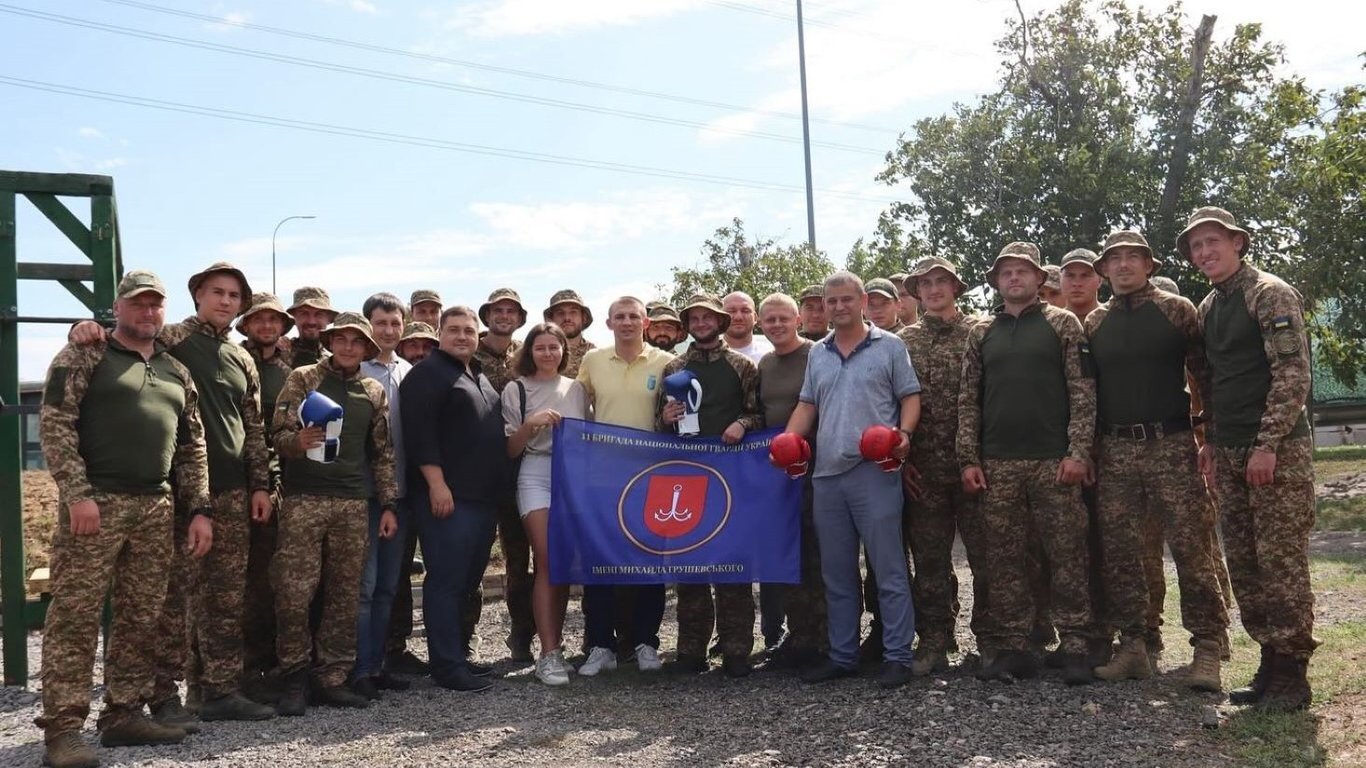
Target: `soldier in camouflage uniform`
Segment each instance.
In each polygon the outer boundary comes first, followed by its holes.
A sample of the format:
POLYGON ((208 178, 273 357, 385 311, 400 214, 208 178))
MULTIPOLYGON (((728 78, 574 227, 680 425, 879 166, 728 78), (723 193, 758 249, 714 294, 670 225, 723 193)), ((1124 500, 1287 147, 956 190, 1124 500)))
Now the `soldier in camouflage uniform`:
POLYGON ((287 459, 283 480, 283 506, 280 518, 279 547, 271 569, 277 612, 277 655, 286 687, 277 709, 283 716, 304 714, 311 648, 316 647, 317 702, 332 706, 364 708, 369 701, 345 685, 356 657, 358 599, 368 540, 367 472, 373 472, 376 494, 383 509, 378 534, 387 539, 397 531, 397 488, 387 400, 383 385, 361 373, 361 363, 380 354, 368 321, 357 313, 340 313, 320 338, 331 354, 320 363, 294 370, 288 376, 273 417, 271 432, 274 448, 287 459), (336 460, 325 463, 306 457, 307 451, 323 444, 323 426, 301 426, 299 408, 305 397, 314 390, 332 399, 345 409, 336 460), (321 586, 324 610, 316 637, 310 632, 309 606, 321 586))
POLYGON ((1044 264, 1043 268, 1046 274, 1046 278, 1040 289, 1039 296, 1040 300, 1046 303, 1059 308, 1066 309, 1066 300, 1061 287, 1061 267, 1050 264, 1044 264))
MULTIPOLYGON (((205 720, 255 720, 273 717, 273 709, 250 701, 240 693, 242 673, 242 621, 251 520, 263 525, 272 514, 269 486, 269 460, 260 408, 260 378, 250 354, 229 339, 232 322, 249 308, 252 294, 244 274, 231 264, 219 262, 190 277, 188 285, 197 313, 180 323, 164 326, 157 338, 192 374, 197 388, 209 459, 209 482, 213 508, 215 547, 197 563, 178 553, 172 560, 170 583, 159 631, 164 640, 157 647, 156 682, 148 701, 158 722, 194 726, 194 720, 180 704, 176 680, 184 674, 193 690, 203 690, 199 716, 205 720)), ((88 320, 72 330, 72 339, 80 343, 101 339, 104 331, 88 320)), ((187 498, 177 492, 177 546, 190 509, 187 498)))
POLYGON ((438 325, 443 306, 442 298, 436 290, 430 289, 419 289, 412 292, 410 298, 410 314, 412 322, 423 322, 433 329, 438 325))
MULTIPOLYGON (((533 582, 530 571, 530 543, 517 510, 514 485, 509 483, 507 496, 498 506, 498 539, 504 555, 506 604, 511 618, 511 632, 506 641, 513 661, 530 662, 534 660, 529 647, 536 631, 531 606, 531 590, 533 582)), ((527 313, 517 292, 509 288, 498 288, 478 310, 479 319, 489 329, 481 334, 474 356, 493 388, 500 394, 506 385, 516 377, 513 364, 521 343, 511 335, 526 323, 527 313)), ((464 602, 472 614, 465 616, 467 634, 472 638, 482 607, 482 588, 464 602)))
POLYGON ((39 421, 44 455, 60 494, 58 521, 52 544, 51 601, 46 615, 42 653, 42 714, 35 722, 44 730, 46 766, 95 766, 99 760, 79 735, 89 710, 91 679, 102 605, 111 588, 114 610, 105 659, 105 705, 98 724, 104 746, 175 743, 183 740, 186 730, 149 721, 142 713, 143 693, 153 685, 152 650, 163 640, 156 635, 156 618, 166 593, 172 550, 171 474, 196 513, 188 527, 189 555, 202 556, 212 543, 205 443, 197 405, 198 395, 190 373, 156 339, 164 321, 165 287, 153 273, 133 270, 120 280, 114 310, 117 326, 107 338, 94 344, 64 346, 49 368, 39 421))
POLYGON ((1190 398, 1186 390, 1187 370, 1203 388, 1208 388, 1208 369, 1195 306, 1188 299, 1155 290, 1148 278, 1160 265, 1144 237, 1136 231, 1122 230, 1110 235, 1094 268, 1109 279, 1115 297, 1088 314, 1084 324, 1089 340, 1088 360, 1096 376, 1099 438, 1097 527, 1104 565, 1103 580, 1110 620, 1121 632, 1121 646, 1113 661, 1094 670, 1104 680, 1145 679, 1153 674, 1147 646, 1148 593, 1143 563, 1149 518, 1160 518, 1171 535, 1170 542, 1180 584, 1183 624, 1191 634, 1196 656, 1187 676, 1188 683, 1199 690, 1220 691, 1220 637, 1228 623, 1208 547, 1213 519, 1208 494, 1195 466, 1196 448, 1191 431, 1190 398))
MULTIPOLYGON (((687 353, 664 366, 661 379, 686 368, 696 374, 704 390, 699 415, 701 435, 720 435, 725 443, 738 443, 746 433, 764 426, 757 397, 758 369, 747 357, 727 347, 721 339, 732 319, 715 296, 694 295, 679 314, 694 340, 687 353)), ((750 584, 679 584, 678 589, 678 653, 675 669, 687 673, 705 672, 707 644, 716 626, 723 658, 723 671, 730 677, 745 677, 752 670, 749 659, 754 643, 755 606, 750 584)), ((684 411, 683 402, 666 402, 663 387, 658 388, 656 431, 673 432, 684 411)))
POLYGON ((652 346, 667 352, 672 352, 676 346, 687 338, 687 334, 676 311, 666 303, 653 302, 646 306, 648 322, 644 332, 644 340, 652 346))
POLYGON ((801 323, 800 336, 814 341, 823 339, 829 332, 829 321, 827 311, 824 304, 824 284, 816 284, 806 287, 797 298, 801 323))
POLYGON ((439 343, 434 327, 424 322, 414 321, 406 324, 396 352, 411 364, 415 365, 423 360, 439 343))
POLYGON ((1262 663, 1251 684, 1230 694, 1235 703, 1254 703, 1270 711, 1307 708, 1313 696, 1306 676, 1308 661, 1318 643, 1313 636, 1313 596, 1309 580, 1308 539, 1315 515, 1311 430, 1304 410, 1311 382, 1310 354, 1305 332, 1302 299, 1296 290, 1280 279, 1242 261, 1251 239, 1227 210, 1207 206, 1193 212, 1177 240, 1178 251, 1193 262, 1215 286, 1198 308, 1212 378, 1211 397, 1204 402, 1212 412, 1208 442, 1199 452, 1199 467, 1215 488, 1230 574, 1245 630, 1262 647, 1262 663))
POLYGON ((1086 479, 1095 426, 1095 388, 1080 364, 1085 341, 1081 324, 1073 314, 1038 301, 1038 289, 1047 275, 1039 265, 1039 250, 1033 243, 1013 242, 1002 248, 986 278, 1005 300, 990 320, 971 329, 965 356, 956 447, 966 491, 984 494, 981 501, 993 566, 988 577, 988 595, 993 624, 1000 631, 991 644, 998 652, 993 662, 978 673, 983 679, 1009 679, 1037 675, 1037 659, 1025 649, 1034 611, 1025 576, 1024 535, 1031 521, 1039 532, 1049 561, 1053 603, 1052 618, 1060 630, 1064 680, 1073 685, 1094 680, 1086 658, 1087 626, 1091 619, 1088 579, 1087 520, 1079 489, 1086 479))
POLYGON ((955 304, 966 288, 952 263, 940 257, 928 257, 916 263, 906 282, 925 310, 917 322, 900 332, 922 383, 920 421, 912 441, 910 460, 904 468, 910 511, 905 521, 915 572, 912 588, 920 643, 911 671, 916 677, 947 669, 947 653, 953 645, 958 586, 951 561, 955 530, 962 538, 973 574, 973 612, 971 622, 981 656, 989 662, 989 632, 985 532, 977 498, 964 493, 958 468, 956 444, 963 361, 970 329, 982 319, 961 313, 955 304))
POLYGON ((883 278, 873 278, 864 285, 868 300, 867 316, 869 321, 888 333, 898 334, 906 327, 900 317, 901 306, 897 288, 890 279, 883 278))
MULTIPOLYGON (((278 520, 274 514, 266 524, 251 526, 243 614, 243 646, 244 692, 259 703, 273 703, 272 682, 266 676, 276 668, 274 595, 269 580, 269 567, 277 544, 278 520)), ((244 313, 235 326, 237 331, 247 338, 241 343, 255 362, 261 382, 262 419, 269 419, 291 367, 277 341, 293 328, 294 322, 274 294, 259 291, 252 296, 251 309, 244 313)), ((280 459, 270 447, 270 489, 274 507, 279 508, 280 459)))
POLYGON ((313 364, 319 361, 325 353, 320 340, 320 333, 336 318, 337 312, 332 306, 327 291, 319 287, 305 286, 294 291, 292 306, 287 310, 298 325, 298 336, 289 343, 290 363, 295 368, 313 364))
POLYGON ((917 322, 921 309, 919 303, 912 290, 908 287, 910 275, 906 273, 895 273, 888 278, 896 288, 900 305, 898 316, 903 326, 907 327, 917 322))
POLYGON ((553 322, 563 330, 568 340, 568 361, 563 375, 570 378, 577 377, 580 365, 585 354, 596 346, 581 335, 594 322, 591 311, 577 292, 571 289, 563 289, 551 295, 547 308, 543 312, 543 319, 547 322, 553 322))

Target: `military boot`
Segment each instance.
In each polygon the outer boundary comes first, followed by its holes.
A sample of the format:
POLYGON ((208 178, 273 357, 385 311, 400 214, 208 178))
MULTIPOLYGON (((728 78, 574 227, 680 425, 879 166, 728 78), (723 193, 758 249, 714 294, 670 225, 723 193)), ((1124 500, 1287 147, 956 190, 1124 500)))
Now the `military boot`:
POLYGON ((321 705, 342 708, 366 708, 370 701, 367 697, 345 685, 345 684, 323 687, 318 691, 317 703, 321 705))
POLYGON ((188 733, 198 733, 201 728, 200 720, 192 713, 182 706, 179 696, 173 696, 149 707, 154 721, 162 725, 181 728, 188 733))
POLYGON ((1307 676, 1308 659, 1299 659, 1285 654, 1273 653, 1271 672, 1261 699, 1256 704, 1257 708, 1269 712, 1289 712, 1302 710, 1308 708, 1312 700, 1312 691, 1307 676))
POLYGON ((70 730, 60 732, 46 738, 43 765, 53 768, 97 768, 99 761, 94 749, 85 742, 78 731, 70 730))
POLYGON ((916 677, 922 677, 937 672, 946 672, 949 666, 946 653, 942 651, 928 650, 917 655, 910 666, 911 674, 916 677))
POLYGON ((101 744, 106 747, 119 747, 175 744, 182 742, 187 734, 182 728, 160 724, 146 717, 142 712, 138 711, 130 714, 101 729, 100 736, 101 744))
POLYGON ((206 696, 199 709, 199 718, 204 721, 257 721, 273 718, 276 713, 274 708, 268 705, 259 704, 250 700, 237 691, 210 698, 206 696))
POLYGON ((1121 642, 1119 650, 1108 663, 1094 668, 1094 673, 1097 678, 1111 682, 1125 680, 1142 680, 1152 677, 1153 671, 1146 642, 1143 638, 1125 636, 1121 642))
POLYGON ((1184 677, 1187 685, 1196 690, 1212 692, 1222 691, 1220 649, 1218 641, 1213 639, 1198 640, 1194 649, 1194 657, 1184 677))
POLYGON ((977 679, 986 681, 991 680, 1010 683, 1017 680, 1037 677, 1039 673, 1038 660, 1031 652, 1020 650, 1001 650, 996 653, 990 663, 979 670, 976 674, 977 679))
POLYGON ((1262 645, 1261 650, 1261 660, 1258 668, 1248 685, 1229 691, 1230 704, 1251 704, 1260 700, 1265 692, 1273 653, 1269 646, 1262 645))
MULTIPOLYGON (((1069 653, 1064 656, 1062 670, 1061 669, 1063 681, 1070 686, 1093 684, 1096 679, 1088 660, 1088 654, 1082 653, 1069 653)), ((1146 651, 1142 657, 1146 664, 1146 651)))
POLYGON ((282 694, 276 706, 276 713, 281 716, 300 716, 305 714, 307 709, 307 691, 308 685, 306 669, 302 669, 284 676, 282 694))

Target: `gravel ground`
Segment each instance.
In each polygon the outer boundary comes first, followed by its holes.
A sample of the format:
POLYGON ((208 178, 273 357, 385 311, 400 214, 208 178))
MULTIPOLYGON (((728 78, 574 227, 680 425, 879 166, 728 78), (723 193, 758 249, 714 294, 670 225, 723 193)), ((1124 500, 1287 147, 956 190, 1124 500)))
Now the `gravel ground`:
MULTIPOLYGON (((760 671, 746 681, 731 681, 717 671, 698 677, 643 675, 628 666, 594 679, 575 678, 569 687, 550 689, 535 682, 529 666, 510 664, 503 647, 508 617, 500 604, 489 604, 480 627, 480 660, 495 663, 502 677, 490 692, 470 695, 445 691, 419 679, 408 693, 392 694, 364 711, 315 708, 305 717, 254 723, 213 723, 178 747, 100 750, 104 765, 162 766, 209 762, 216 766, 374 765, 379 766, 480 765, 746 765, 1107 766, 1161 766, 1165 768, 1234 765, 1200 726, 1204 708, 1222 703, 1221 695, 1192 693, 1161 677, 1148 682, 1069 688, 1050 676, 1028 684, 983 683, 958 672, 927 678, 891 693, 878 689, 872 675, 818 686, 805 686, 790 673, 760 671)), ((38 711, 38 693, 0 688, 0 766, 39 765, 42 749, 40 732, 31 724, 38 711)), ((1164 670, 1189 661, 1189 652, 1178 628, 1169 628, 1164 670)), ((578 648, 582 628, 581 615, 571 606, 566 648, 578 648)), ((663 634, 667 659, 675 633, 670 609, 663 634)), ((30 669, 38 669, 39 636, 29 640, 30 669)), ((970 600, 970 573, 960 565, 961 594, 970 600)), ((960 626, 959 641, 964 651, 971 649, 971 636, 960 626)), ((1335 539, 1332 549, 1356 547, 1335 539)), ((414 650, 425 656, 425 646, 417 639, 414 650)))

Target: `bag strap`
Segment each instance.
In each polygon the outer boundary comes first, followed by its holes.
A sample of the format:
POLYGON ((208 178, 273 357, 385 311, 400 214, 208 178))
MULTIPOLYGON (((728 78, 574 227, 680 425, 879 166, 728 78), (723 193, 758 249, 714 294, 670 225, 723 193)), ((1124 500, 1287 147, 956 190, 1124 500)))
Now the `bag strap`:
POLYGON ((519 379, 514 382, 519 390, 520 402, 520 412, 522 424, 525 424, 527 412, 527 391, 523 381, 519 379))

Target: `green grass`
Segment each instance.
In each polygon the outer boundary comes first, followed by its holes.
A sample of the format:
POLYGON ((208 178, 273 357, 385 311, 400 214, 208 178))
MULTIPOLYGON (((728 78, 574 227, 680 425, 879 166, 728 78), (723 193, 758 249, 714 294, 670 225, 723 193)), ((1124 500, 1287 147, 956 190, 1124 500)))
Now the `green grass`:
POLYGON ((1343 446, 1318 447, 1314 449, 1314 458, 1315 462, 1324 461, 1354 461, 1361 462, 1366 461, 1366 445, 1349 445, 1343 446))
POLYGON ((1351 499, 1321 500, 1317 502, 1315 529, 1323 531, 1352 531, 1361 532, 1366 531, 1366 497, 1359 496, 1351 499))

